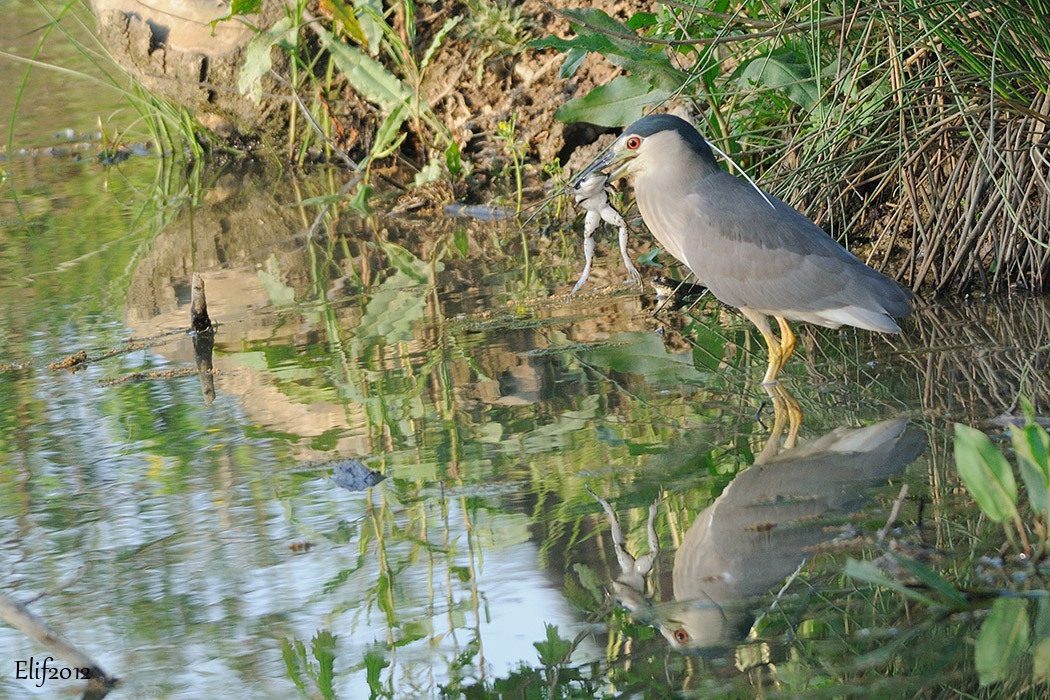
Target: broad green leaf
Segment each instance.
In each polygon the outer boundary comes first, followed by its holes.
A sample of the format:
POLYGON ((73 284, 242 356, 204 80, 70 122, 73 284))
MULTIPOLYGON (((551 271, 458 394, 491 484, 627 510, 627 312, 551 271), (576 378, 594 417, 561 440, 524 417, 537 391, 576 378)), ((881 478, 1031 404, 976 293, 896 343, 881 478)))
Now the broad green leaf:
POLYGON ((1011 439, 1017 458, 1019 471, 1027 489, 1030 503, 1035 510, 1045 517, 1050 511, 1050 435, 1039 425, 1031 423, 1021 428, 1011 429, 1011 439))
POLYGON ((1026 600, 1016 598, 999 598, 994 603, 989 615, 982 625, 975 644, 975 664, 980 684, 987 685, 1003 680, 1011 669, 1015 661, 1027 650, 1029 642, 1029 625, 1026 600))
POLYGON ((744 87, 755 87, 780 91, 790 100, 808 111, 813 109, 820 98, 820 92, 807 64, 792 51, 781 49, 762 56, 758 56, 746 61, 739 66, 733 76, 736 82, 744 87))
POLYGON ((368 647, 364 657, 366 673, 366 681, 369 687, 372 691, 372 697, 384 697, 386 689, 382 686, 381 679, 381 673, 385 668, 389 667, 391 663, 387 658, 387 651, 383 644, 375 643, 368 647))
POLYGON ((568 79, 572 77, 586 58, 589 52, 583 50, 574 48, 569 50, 566 54, 565 59, 559 71, 559 77, 562 79, 568 79))
POLYGON ((291 20, 286 17, 278 21, 271 29, 259 33, 251 40, 246 48, 244 61, 238 77, 238 90, 240 94, 249 96, 256 105, 260 103, 262 95, 262 77, 268 73, 272 66, 271 50, 274 46, 287 40, 294 40, 295 33, 291 26, 291 20))
POLYGON ((305 646, 298 639, 283 639, 282 644, 282 654, 288 676, 300 691, 305 693, 307 689, 305 681, 307 665, 305 646))
POLYGON ((394 75, 381 64, 360 50, 336 39, 331 33, 320 26, 316 30, 324 47, 332 56, 339 70, 362 97, 389 114, 401 105, 412 104, 414 94, 394 75))
POLYGON ((469 250, 469 240, 467 231, 465 227, 457 227, 453 233, 453 244, 455 249, 460 253, 461 257, 466 258, 469 250))
POLYGON ((1047 682, 1050 678, 1050 600, 1043 598, 1037 602, 1037 610, 1036 619, 1033 628, 1032 654, 1033 660, 1033 681, 1037 683, 1047 682))
POLYGON ((961 478, 985 515, 996 522, 1002 522, 1017 516, 1017 488, 1011 467, 1005 458, 982 431, 960 424, 956 424, 954 453, 956 465, 961 478))
POLYGON ((555 117, 564 122, 585 122, 608 127, 626 126, 642 116, 644 108, 662 103, 670 93, 654 89, 646 80, 634 75, 617 77, 608 84, 597 87, 585 96, 574 98, 556 110, 555 117))
POLYGON ((311 641, 311 650, 318 663, 317 676, 316 681, 322 697, 327 699, 336 697, 333 685, 334 677, 334 662, 336 654, 336 643, 337 637, 327 630, 319 630, 311 641))
POLYGON ((222 21, 227 21, 236 16, 240 16, 252 14, 258 12, 261 8, 261 0, 233 0, 229 10, 226 14, 210 22, 213 31, 217 24, 222 21))
POLYGON ((261 0, 233 0, 231 4, 230 16, 246 15, 258 12, 261 7, 261 0))
POLYGON ((572 645, 571 641, 563 639, 559 636, 557 626, 549 623, 546 624, 547 639, 543 642, 537 642, 533 644, 539 653, 540 662, 545 666, 554 666, 562 662, 572 649, 572 645))
POLYGON ((445 163, 449 173, 454 177, 458 177, 464 174, 463 165, 460 148, 455 140, 450 140, 445 152, 445 163))
POLYGON ((612 64, 626 69, 635 74, 646 76, 651 84, 671 93, 687 80, 688 76, 673 65, 667 53, 662 47, 638 41, 636 32, 620 21, 597 9, 564 9, 561 13, 567 17, 577 34, 571 38, 546 37, 530 42, 529 46, 535 48, 554 48, 560 51, 582 51, 600 54, 612 64))

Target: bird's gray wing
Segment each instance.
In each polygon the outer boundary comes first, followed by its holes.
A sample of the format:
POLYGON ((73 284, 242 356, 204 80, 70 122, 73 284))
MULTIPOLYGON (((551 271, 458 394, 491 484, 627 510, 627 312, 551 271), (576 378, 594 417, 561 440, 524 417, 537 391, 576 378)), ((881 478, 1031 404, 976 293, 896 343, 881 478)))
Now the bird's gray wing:
POLYGON ((882 330, 896 330, 896 324, 881 317, 908 315, 910 311, 910 295, 893 281, 863 264, 806 217, 779 199, 761 193, 746 182, 720 170, 696 184, 685 198, 690 216, 680 243, 684 261, 721 301, 733 306, 834 326, 846 323, 882 330), (826 311, 850 309, 840 321, 826 311), (868 318, 851 318, 857 313, 868 318))

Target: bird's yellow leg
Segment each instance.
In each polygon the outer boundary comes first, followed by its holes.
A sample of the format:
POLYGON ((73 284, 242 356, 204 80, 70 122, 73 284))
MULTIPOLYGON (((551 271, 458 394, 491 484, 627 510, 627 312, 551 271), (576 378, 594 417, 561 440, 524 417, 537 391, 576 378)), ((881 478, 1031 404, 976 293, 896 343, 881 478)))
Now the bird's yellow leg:
POLYGON ((771 384, 776 382, 776 378, 783 364, 781 343, 773 332, 766 317, 749 309, 742 308, 740 312, 755 325, 762 335, 766 344, 769 356, 769 360, 767 370, 763 380, 763 384, 771 384))
POLYGON ((774 406, 774 427, 772 433, 773 439, 778 439, 786 420, 788 425, 784 445, 786 449, 794 448, 804 415, 801 406, 798 401, 781 383, 763 385, 771 398, 774 406))
POLYGON ((796 337, 787 321, 784 317, 776 317, 780 331, 780 338, 779 345, 780 351, 778 355, 780 364, 777 370, 777 375, 794 352, 796 344, 796 337))

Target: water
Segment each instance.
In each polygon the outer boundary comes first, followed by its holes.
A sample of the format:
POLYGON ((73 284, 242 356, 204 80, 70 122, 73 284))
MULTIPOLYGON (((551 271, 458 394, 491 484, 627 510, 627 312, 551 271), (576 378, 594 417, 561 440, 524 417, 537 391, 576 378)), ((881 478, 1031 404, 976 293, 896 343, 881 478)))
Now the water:
MULTIPOLYGON (((804 328, 784 382, 806 412, 797 449, 781 451, 762 378, 765 348, 749 324, 711 302, 684 313, 657 310, 650 292, 612 285, 624 274, 610 235, 583 295, 565 299, 582 264, 580 240, 572 230, 463 219, 359 218, 347 211, 311 230, 318 209, 307 200, 331 192, 340 175, 275 180, 262 170, 185 172, 167 162, 137 157, 117 167, 25 156, 4 163, 12 175, 0 193, 0 591, 28 607, 122 682, 110 698, 305 697, 730 697, 1041 692, 1026 656, 1007 685, 980 690, 972 644, 988 611, 943 616, 843 573, 848 560, 874 560, 888 544, 938 550, 933 565, 961 587, 1008 588, 1009 569, 991 560, 1003 531, 983 521, 954 473, 951 423, 977 424, 996 435, 1023 395, 1047 413, 1048 308, 1043 298, 972 300, 923 306, 898 337, 804 328), (188 327, 191 273, 204 276, 215 333, 211 375, 199 375, 188 327), (361 493, 336 486, 329 460, 352 456, 387 477, 361 493), (90 360, 76 371, 48 366, 83 349, 90 360), (910 490, 884 539, 878 535, 904 485, 910 490), (649 512, 659 552, 647 568, 649 512)), ((50 697, 80 693, 82 682, 17 679, 14 662, 50 653, 16 629, 0 628, 0 698, 50 697)), ((1046 605, 1032 603, 1032 620, 1043 620, 1046 605)))

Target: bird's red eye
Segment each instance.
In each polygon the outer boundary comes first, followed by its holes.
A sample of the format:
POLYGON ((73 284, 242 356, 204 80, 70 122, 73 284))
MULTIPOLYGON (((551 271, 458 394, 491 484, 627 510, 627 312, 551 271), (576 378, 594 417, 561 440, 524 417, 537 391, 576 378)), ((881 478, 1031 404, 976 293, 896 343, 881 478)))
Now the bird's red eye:
POLYGON ((639 136, 632 136, 627 139, 625 143, 626 147, 630 150, 636 150, 640 147, 642 140, 639 136))
POLYGON ((679 628, 673 631, 673 636, 676 642, 680 644, 685 644, 689 642, 690 638, 689 634, 683 628, 679 628))

